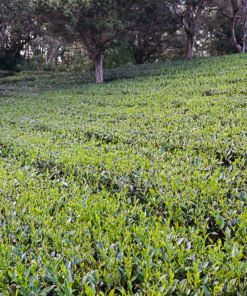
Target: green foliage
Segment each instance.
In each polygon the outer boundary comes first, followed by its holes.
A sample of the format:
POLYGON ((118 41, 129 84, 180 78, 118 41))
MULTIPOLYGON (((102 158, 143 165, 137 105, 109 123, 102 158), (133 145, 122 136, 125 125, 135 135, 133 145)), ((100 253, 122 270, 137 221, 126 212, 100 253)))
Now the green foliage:
POLYGON ((17 70, 17 63, 18 59, 14 58, 13 60, 13 53, 8 51, 4 51, 0 49, 0 70, 5 70, 10 71, 17 70))
POLYGON ((247 291, 247 213, 246 209, 247 197, 247 149, 246 55, 234 55, 222 57, 195 60, 190 63, 176 62, 117 69, 105 72, 108 79, 117 79, 121 72, 124 77, 144 76, 94 86, 92 73, 24 73, 0 79, 0 123, 1 127, 0 144, 0 245, 0 295, 194 295, 246 295, 247 291))
POLYGON ((0 69, 13 71, 17 70, 22 59, 21 52, 25 44, 31 40, 36 36, 38 23, 35 19, 34 7, 32 1, 24 0, 17 0, 13 1, 7 0, 2 0, 0 3, 0 63, 0 69))
POLYGON ((128 45, 124 43, 110 49, 105 52, 104 57, 104 68, 111 68, 118 67, 129 64, 129 65, 134 64, 135 64, 135 60, 133 55, 130 49, 126 48, 127 46, 128 45))

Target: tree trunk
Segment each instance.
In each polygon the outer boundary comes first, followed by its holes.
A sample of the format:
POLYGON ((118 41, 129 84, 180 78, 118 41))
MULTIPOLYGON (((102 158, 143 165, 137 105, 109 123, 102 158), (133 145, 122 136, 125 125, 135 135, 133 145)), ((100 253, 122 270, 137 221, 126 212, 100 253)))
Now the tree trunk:
POLYGON ((247 34, 247 15, 245 16, 244 25, 244 29, 243 40, 242 53, 245 53, 246 51, 247 34))
POLYGON ((236 23, 236 18, 235 15, 232 21, 231 30, 232 42, 235 47, 240 54, 242 52, 242 48, 241 45, 238 44, 236 37, 235 27, 236 23))
POLYGON ((30 49, 28 44, 27 49, 27 59, 29 63, 30 61, 30 49))
POLYGON ((188 32, 187 33, 186 48, 186 58, 187 60, 191 60, 193 56, 194 52, 194 35, 192 33, 188 32))
POLYGON ((102 54, 99 54, 95 55, 93 59, 95 67, 95 73, 96 79, 96 83, 103 83, 103 65, 102 54))
POLYGON ((144 64, 144 55, 143 51, 137 48, 136 48, 134 53, 134 57, 136 62, 136 64, 144 64))
POLYGON ((36 67, 37 71, 40 71, 41 70, 37 59, 36 47, 34 46, 30 46, 32 47, 33 55, 36 67))
POLYGON ((244 21, 243 32, 244 32, 243 36, 243 40, 242 53, 245 53, 246 51, 247 34, 247 0, 242 0, 242 4, 244 13, 244 21))
POLYGON ((231 20, 231 35, 232 43, 235 47, 237 49, 238 53, 241 53, 242 51, 242 47, 238 42, 236 37, 236 33, 235 29, 237 21, 237 13, 239 9, 237 0, 231 0, 232 9, 233 13, 232 17, 230 18, 231 20))

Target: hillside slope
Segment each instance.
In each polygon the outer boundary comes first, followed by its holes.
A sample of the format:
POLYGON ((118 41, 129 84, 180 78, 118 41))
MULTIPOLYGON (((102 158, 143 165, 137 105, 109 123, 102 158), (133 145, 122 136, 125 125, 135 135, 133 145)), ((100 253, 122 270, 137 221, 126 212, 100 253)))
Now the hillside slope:
POLYGON ((136 78, 112 81, 102 85, 95 85, 90 82, 91 74, 55 73, 24 73, 0 80, 0 244, 0 295, 247 295, 247 285, 247 92, 247 55, 234 55, 194 61, 190 63, 175 62, 112 70, 106 73, 108 80, 119 78, 136 78))

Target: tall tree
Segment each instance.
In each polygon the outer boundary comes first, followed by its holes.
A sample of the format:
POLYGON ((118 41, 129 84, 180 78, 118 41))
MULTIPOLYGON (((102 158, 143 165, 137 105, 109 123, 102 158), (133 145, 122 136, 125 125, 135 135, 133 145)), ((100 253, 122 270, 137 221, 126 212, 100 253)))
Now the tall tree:
POLYGON ((37 70, 41 70, 41 68, 38 62, 37 58, 37 54, 41 55, 41 47, 43 52, 42 57, 44 59, 45 65, 45 69, 51 68, 49 69, 53 70, 55 69, 55 64, 59 54, 59 50, 63 48, 64 48, 65 44, 64 44, 62 39, 60 38, 56 38, 50 34, 45 30, 40 29, 39 35, 38 36, 35 40, 30 43, 31 47, 32 53, 37 69, 37 70))
POLYGON ((231 32, 228 19, 222 16, 216 4, 214 7, 205 9, 198 20, 198 27, 199 29, 196 35, 197 42, 195 43, 196 51, 201 51, 201 54, 207 56, 223 54, 229 54, 235 52, 235 48, 229 40, 231 39, 231 32))
POLYGON ((62 35, 68 30, 69 26, 74 33, 75 38, 83 42, 90 56, 94 63, 95 69, 96 83, 103 83, 103 64, 102 57, 106 49, 121 33, 126 32, 126 26, 124 22, 122 22, 123 15, 127 14, 132 8, 135 2, 134 0, 125 1, 123 0, 90 0, 86 1, 78 0, 71 0, 67 1, 61 0, 51 0, 48 2, 43 0, 39 0, 40 11, 48 17, 50 22, 52 22, 54 28, 59 30, 63 29, 62 35))
POLYGON ((194 51, 194 47, 195 31, 198 19, 204 9, 205 9, 207 2, 206 0, 174 0, 176 1, 172 1, 174 11, 177 16, 182 24, 186 34, 186 59, 190 60, 193 56, 194 51))
POLYGON ((244 16, 243 21, 243 41, 242 52, 245 53, 246 51, 247 35, 247 0, 241 0, 242 7, 244 16))
POLYGON ((245 53, 246 51, 247 27, 247 0, 219 0, 219 9, 222 15, 227 18, 230 22, 231 26, 231 37, 232 43, 236 49, 239 53, 245 53), (241 32, 242 35, 239 39, 236 33, 236 29, 240 24, 241 28, 241 32))
POLYGON ((164 47, 167 42, 167 35, 174 35, 176 30, 178 29, 178 24, 177 19, 174 14, 170 5, 162 0, 151 0, 140 2, 136 1, 135 9, 132 14, 125 18, 129 21, 133 23, 132 29, 127 32, 128 45, 133 53, 135 60, 137 64, 141 64, 147 61, 151 58, 156 58, 162 55, 164 47))
POLYGON ((37 36, 37 32, 39 27, 38 22, 35 15, 35 10, 32 1, 24 0, 1 0, 0 5, 0 63, 2 68, 10 68, 14 66, 16 61, 19 56, 21 51, 26 44, 37 36))

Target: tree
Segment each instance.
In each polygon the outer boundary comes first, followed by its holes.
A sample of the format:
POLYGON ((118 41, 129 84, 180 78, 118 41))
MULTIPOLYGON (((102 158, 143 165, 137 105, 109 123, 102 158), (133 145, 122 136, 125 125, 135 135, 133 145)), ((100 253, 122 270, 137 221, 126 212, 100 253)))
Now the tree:
POLYGON ((149 1, 143 1, 140 3, 136 2, 135 10, 132 15, 128 16, 127 20, 133 23, 132 29, 127 32, 128 45, 133 53, 135 60, 137 64, 142 64, 152 58, 152 59, 160 57, 163 53, 164 47, 167 41, 167 35, 173 35, 178 27, 178 23, 169 4, 161 0, 153 0, 149 1))
POLYGON ((223 0, 219 1, 219 9, 222 15, 227 18, 230 22, 231 26, 231 37, 232 43, 236 49, 239 53, 245 53, 246 51, 247 27, 247 0, 240 0, 242 1, 234 0, 223 0), (242 35, 239 39, 236 33, 236 27, 240 24, 242 24, 241 35, 242 35))
POLYGON ((37 57, 40 54, 44 59, 45 65, 45 69, 47 69, 50 67, 51 71, 55 69, 55 64, 57 57, 58 59, 59 50, 65 46, 64 42, 60 38, 56 38, 47 32, 47 30, 40 30, 40 32, 37 38, 33 41, 31 43, 32 56, 33 56, 37 69, 39 72, 41 70, 37 57), (42 48, 43 53, 42 56, 40 49, 42 48))
POLYGON ((243 41, 242 52, 245 53, 246 51, 247 34, 247 0, 241 0, 242 7, 244 16, 243 21, 243 41))
POLYGON ((235 48, 229 40, 231 39, 231 32, 228 19, 224 18, 218 9, 217 4, 215 7, 209 8, 203 11, 198 21, 198 27, 199 29, 196 38, 197 42, 195 42, 196 51, 207 56, 217 55, 222 54, 228 54, 236 52, 235 48))
POLYGON ((126 27, 123 21, 123 15, 128 13, 132 8, 135 1, 114 0, 90 0, 86 1, 78 0, 72 0, 68 1, 60 0, 52 0, 48 2, 41 0, 39 2, 39 11, 48 17, 52 25, 55 30, 60 30, 60 32, 63 36, 68 34, 66 33, 69 27, 74 33, 74 38, 82 41, 94 63, 95 69, 96 83, 103 83, 103 67, 102 56, 107 48, 121 34, 126 31, 126 27))
POLYGON ((174 0, 176 1, 172 1, 174 11, 177 16, 182 24, 186 34, 186 59, 190 60, 193 56, 194 50, 194 45, 195 31, 198 19, 202 12, 205 8, 207 3, 207 1, 203 0, 189 0, 185 1, 181 0, 174 0))
POLYGON ((20 56, 21 51, 25 45, 37 36, 38 25, 38 21, 35 17, 34 6, 32 2, 27 0, 1 0, 0 5, 0 66, 6 69, 10 69, 14 67, 17 61, 20 56))

